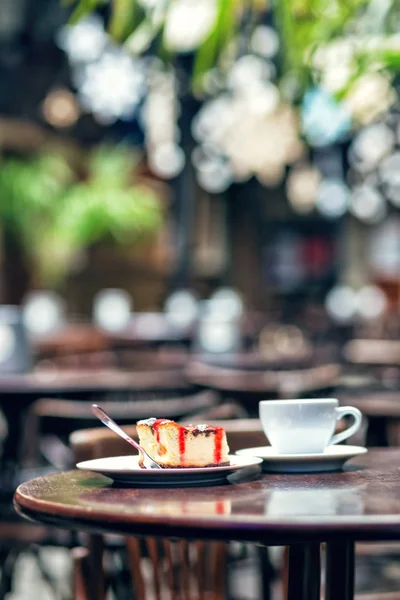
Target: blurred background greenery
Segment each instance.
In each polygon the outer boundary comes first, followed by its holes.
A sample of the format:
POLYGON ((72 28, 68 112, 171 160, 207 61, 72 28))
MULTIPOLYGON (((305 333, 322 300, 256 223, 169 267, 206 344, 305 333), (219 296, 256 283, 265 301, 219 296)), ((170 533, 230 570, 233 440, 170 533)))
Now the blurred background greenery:
MULTIPOLYGON (((85 272, 83 253, 99 244, 131 249, 131 281, 153 280, 140 305, 159 306, 170 289, 193 286, 204 296, 221 283, 236 286, 259 308, 279 297, 322 300, 337 283, 356 287, 398 277, 395 267, 376 263, 376 238, 396 240, 400 187, 398 180, 399 116, 398 92, 400 63, 399 4, 394 0, 283 0, 272 2, 263 0, 42 0, 25 10, 10 3, 3 10, 10 24, 0 29, 0 79, 9 90, 0 100, 2 161, 0 168, 0 208, 5 238, 13 237, 12 252, 17 244, 32 285, 61 287, 73 273, 85 272), (349 239, 360 239, 363 251, 355 257, 349 239), (341 261, 339 247, 350 248, 348 261, 341 261), (379 232, 388 226, 395 233, 391 236, 379 232)), ((4 244, 6 266, 10 253, 4 244)), ((115 281, 109 272, 103 279, 115 281)))
POLYGON ((337 57, 341 62, 341 77, 326 87, 342 100, 353 93, 358 80, 366 73, 384 73, 390 83, 400 67, 400 52, 398 34, 400 8, 396 0, 375 1, 369 0, 335 0, 327 4, 324 0, 279 0, 271 3, 267 0, 224 0, 197 2, 198 14, 189 14, 195 3, 187 3, 186 14, 178 14, 184 7, 174 0, 158 2, 135 0, 119 0, 109 3, 102 0, 66 0, 67 4, 75 5, 70 22, 75 23, 98 9, 105 9, 107 27, 112 39, 125 44, 129 52, 140 55, 154 49, 163 60, 174 62, 178 53, 194 51, 195 55, 192 70, 193 91, 201 96, 207 86, 207 75, 216 67, 226 73, 238 57, 251 45, 252 34, 270 9, 280 40, 278 63, 278 77, 283 94, 291 101, 299 101, 311 84, 327 84, 326 75, 330 56, 338 51, 337 57), (196 28, 195 33, 178 30, 178 26, 186 21, 186 28, 196 28), (196 25, 189 25, 190 17, 196 25))
POLYGON ((2 161, 0 172, 0 218, 6 235, 13 236, 15 243, 19 243, 33 270, 36 285, 54 287, 62 283, 74 261, 82 251, 99 241, 111 240, 119 244, 131 243, 153 235, 162 225, 162 212, 156 194, 147 183, 138 181, 134 174, 141 157, 127 148, 102 146, 80 154, 79 164, 72 164, 60 149, 49 150, 29 158, 9 158, 2 161))

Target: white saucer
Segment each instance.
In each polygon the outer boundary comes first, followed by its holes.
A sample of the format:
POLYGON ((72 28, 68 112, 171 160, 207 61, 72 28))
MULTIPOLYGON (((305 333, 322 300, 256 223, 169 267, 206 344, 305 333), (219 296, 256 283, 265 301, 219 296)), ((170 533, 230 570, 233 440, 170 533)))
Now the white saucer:
POLYGON ((262 459, 254 455, 239 456, 235 455, 229 455, 230 465, 217 467, 195 468, 142 469, 139 465, 139 458, 136 454, 127 456, 109 457, 81 462, 76 465, 78 469, 96 472, 112 478, 115 482, 138 486, 160 486, 169 487, 176 486, 180 487, 215 484, 230 481, 230 476, 236 475, 240 470, 242 477, 251 476, 261 473, 260 465, 262 459))
POLYGON ((263 471, 270 472, 293 473, 304 473, 333 471, 341 469, 346 461, 356 456, 366 453, 367 449, 364 447, 338 444, 327 447, 323 453, 307 454, 279 454, 270 446, 247 448, 237 451, 237 455, 244 457, 256 456, 263 459, 263 471))

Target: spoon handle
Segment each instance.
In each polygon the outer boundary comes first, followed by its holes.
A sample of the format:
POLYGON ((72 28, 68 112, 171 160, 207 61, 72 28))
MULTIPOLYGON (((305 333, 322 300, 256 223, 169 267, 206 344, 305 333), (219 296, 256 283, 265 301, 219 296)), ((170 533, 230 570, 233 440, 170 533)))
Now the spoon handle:
POLYGON ((122 428, 118 426, 116 422, 112 419, 97 405, 93 403, 92 408, 93 414, 105 425, 112 430, 126 441, 133 446, 143 455, 143 450, 140 445, 133 440, 130 436, 126 434, 122 428))

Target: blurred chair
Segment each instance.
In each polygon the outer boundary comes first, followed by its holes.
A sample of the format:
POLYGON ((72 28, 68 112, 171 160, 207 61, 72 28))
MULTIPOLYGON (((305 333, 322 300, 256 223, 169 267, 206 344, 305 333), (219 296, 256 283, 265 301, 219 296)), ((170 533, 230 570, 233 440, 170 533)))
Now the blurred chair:
MULTIPOLYGON (((180 540, 173 541, 163 538, 159 540, 147 536, 142 542, 136 537, 127 537, 125 541, 128 560, 127 564, 130 574, 134 591, 134 598, 138 600, 165 599, 184 600, 225 600, 228 596, 226 576, 227 564, 234 565, 229 554, 229 544, 218 542, 188 541, 180 540)), ((129 454, 130 450, 126 442, 104 427, 74 431, 69 438, 75 461, 88 460, 108 456, 117 456, 129 454)), ((267 441, 258 419, 214 420, 213 424, 224 427, 226 431, 231 452, 250 445, 265 445, 267 441)), ((103 563, 100 559, 93 556, 93 548, 87 549, 80 548, 73 551, 75 570, 74 579, 76 583, 74 600, 87 600, 94 596, 89 596, 90 578, 86 576, 95 562, 94 572, 99 573, 103 563)), ((271 580, 275 575, 264 548, 257 547, 256 572, 260 578, 264 600, 271 600, 270 591, 271 580)), ((128 426, 124 428, 128 434, 137 439, 136 426, 128 426)), ((108 581, 108 574, 103 571, 103 580, 108 581)))
POLYGON ((71 547, 71 536, 69 532, 60 530, 54 527, 41 526, 25 522, 16 515, 12 508, 12 494, 16 486, 23 481, 15 480, 13 489, 8 491, 10 496, 4 507, 0 506, 0 562, 1 566, 0 579, 0 600, 6 600, 13 588, 14 571, 16 563, 22 554, 29 554, 34 557, 36 567, 42 578, 48 585, 55 597, 62 599, 57 582, 50 570, 43 560, 41 550, 44 546, 71 547))
MULTIPOLYGON (((23 481, 35 477, 50 465, 50 470, 73 467, 74 463, 72 454, 67 445, 69 434, 77 428, 88 427, 98 424, 98 420, 90 413, 90 400, 40 399, 33 403, 28 414, 22 451, 22 468, 13 473, 9 486, 3 486, 3 495, 9 487, 9 496, 5 500, 9 511, 3 511, 3 521, 0 521, 0 558, 4 557, 5 564, 0 581, 0 600, 10 591, 15 562, 22 551, 34 551, 35 558, 43 577, 55 590, 53 581, 41 560, 40 548, 45 545, 62 544, 71 547, 71 537, 53 528, 43 527, 39 528, 18 520, 12 509, 11 498, 16 486, 23 481)), ((179 387, 175 384, 169 389, 165 377, 166 389, 156 391, 150 387, 147 393, 142 385, 136 392, 137 400, 132 400, 132 394, 127 393, 127 400, 101 402, 102 406, 121 423, 132 422, 153 414, 176 418, 186 415, 201 415, 201 420, 209 414, 212 419, 213 412, 228 411, 228 416, 235 416, 235 407, 217 407, 217 398, 211 391, 199 392, 183 384, 179 387)), ((120 454, 125 454, 128 448, 124 448, 120 454)), ((110 439, 111 444, 120 438, 110 439)), ((79 564, 85 562, 81 556, 79 564)), ((108 433, 106 427, 101 429, 108 433)))
POLYGON ((343 355, 350 363, 366 365, 400 365, 400 342, 396 340, 374 339, 353 339, 346 344, 343 349, 343 355))
POLYGON ((160 371, 173 369, 178 370, 182 370, 186 367, 190 357, 188 349, 184 347, 170 347, 166 347, 142 349, 121 348, 116 351, 116 359, 120 368, 127 369, 133 369, 136 371, 146 371, 154 369, 160 371))
POLYGON ((306 397, 310 395, 316 396, 320 390, 324 390, 336 381, 340 373, 340 366, 336 364, 325 364, 308 367, 310 368, 282 369, 278 370, 276 365, 268 369, 253 365, 257 368, 236 368, 233 361, 225 366, 218 366, 211 364, 209 358, 198 357, 191 361, 185 371, 186 378, 193 384, 198 386, 212 389, 219 393, 223 400, 234 400, 243 406, 250 416, 258 416, 258 404, 261 400, 277 398, 283 398, 306 397))
MULTIPOLYGON (((43 398, 36 401, 31 406, 27 417, 22 454, 22 462, 25 467, 36 466, 45 462, 57 468, 69 468, 73 463, 71 454, 68 448, 68 438, 73 430, 94 427, 98 422, 91 412, 91 401, 43 398)), ((198 392, 194 389, 187 388, 185 395, 180 396, 177 391, 170 390, 168 394, 160 391, 158 395, 151 392, 146 395, 145 389, 139 394, 137 400, 132 399, 120 400, 98 400, 102 407, 113 418, 122 424, 132 423, 150 416, 160 416, 177 420, 183 418, 187 419, 212 418, 221 414, 232 418, 243 415, 243 411, 233 403, 223 406, 218 406, 218 397, 211 391, 198 392)))
POLYGON ((397 340, 381 339, 351 339, 343 348, 343 357, 348 364, 361 373, 366 373, 374 376, 381 381, 390 385, 400 385, 400 342, 397 340))
POLYGON ((350 405, 356 407, 363 413, 364 419, 365 441, 368 446, 400 445, 400 385, 392 387, 380 381, 371 373, 362 375, 358 374, 352 374, 348 373, 339 378, 328 393, 339 399, 340 405, 350 405))
POLYGON ((58 330, 42 335, 33 337, 32 342, 36 357, 38 361, 45 360, 50 360, 60 367, 72 368, 89 366, 91 364, 96 364, 96 357, 100 357, 102 366, 113 366, 115 360, 109 352, 110 346, 108 335, 90 325, 82 323, 75 323, 66 325, 58 330))
MULTIPOLYGON (((225 542, 212 542, 159 539, 146 537, 142 540, 130 536, 125 539, 127 566, 131 580, 129 584, 133 589, 133 597, 137 600, 208 600, 227 600, 226 572, 227 552, 225 542)), ((97 561, 93 559, 91 551, 83 546, 72 549, 73 567, 73 600, 103 600, 108 586, 107 575, 103 570, 103 555, 98 553, 97 561)))

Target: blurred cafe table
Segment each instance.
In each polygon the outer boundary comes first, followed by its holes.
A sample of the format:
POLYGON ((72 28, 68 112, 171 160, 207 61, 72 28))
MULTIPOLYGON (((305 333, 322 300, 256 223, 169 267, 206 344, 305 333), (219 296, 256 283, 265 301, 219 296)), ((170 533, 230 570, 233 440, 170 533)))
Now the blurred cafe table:
POLYGON ((191 383, 200 387, 210 388, 216 391, 225 399, 235 399, 251 412, 258 411, 258 402, 263 399, 274 398, 286 398, 303 396, 308 393, 315 393, 320 389, 328 388, 340 375, 340 365, 335 363, 316 365, 310 365, 295 363, 276 363, 265 361, 257 354, 244 353, 223 357, 197 357, 190 361, 185 371, 185 377, 191 383))
POLYGON ((78 355, 93 352, 106 351, 109 347, 109 339, 108 334, 88 323, 71 323, 58 329, 51 333, 36 336, 32 339, 32 343, 34 352, 39 359, 48 357, 52 358, 59 355, 74 354, 78 355))
POLYGON ((366 433, 366 445, 371 446, 398 446, 400 441, 400 382, 387 382, 379 380, 371 371, 367 373, 344 365, 341 375, 329 391, 329 395, 338 399, 341 406, 351 405, 357 408, 362 412, 364 419, 364 433, 366 433))
POLYGON ((230 540, 260 543, 266 546, 289 546, 289 563, 287 589, 287 600, 320 600, 320 544, 326 544, 326 600, 352 600, 354 596, 354 548, 357 541, 400 541, 400 449, 372 449, 366 454, 349 461, 343 471, 317 474, 264 474, 215 486, 180 488, 162 488, 120 487, 102 475, 76 470, 37 478, 18 486, 13 503, 20 514, 35 521, 69 529, 87 531, 93 534, 112 533, 191 539, 230 540))
POLYGON ((345 346, 343 352, 345 358, 353 364, 374 365, 400 365, 400 341, 390 340, 368 339, 355 339, 348 342, 345 346))
POLYGON ((373 339, 354 339, 346 343, 343 349, 343 356, 347 363, 366 373, 375 374, 380 380, 400 383, 400 341, 395 340, 373 339))
POLYGON ((137 313, 123 330, 108 334, 113 348, 138 347, 156 347, 162 345, 182 345, 186 347, 190 345, 192 338, 192 332, 191 327, 177 327, 173 325, 163 313, 137 313))
POLYGON ((192 337, 192 332, 190 328, 182 328, 174 327, 163 313, 137 313, 123 329, 116 331, 109 331, 101 329, 90 323, 70 323, 49 334, 37 336, 32 340, 35 353, 38 358, 52 358, 59 356, 73 355, 77 356, 97 352, 104 352, 108 350, 112 350, 118 353, 119 349, 133 348, 138 349, 154 348, 161 346, 175 346, 189 347, 192 337))
POLYGON ((0 407, 7 422, 7 436, 3 444, 3 451, 1 457, 2 464, 11 463, 16 463, 27 409, 35 400, 45 397, 75 399, 81 399, 114 394, 124 394, 144 390, 156 393, 168 389, 187 389, 180 370, 147 371, 125 371, 121 369, 59 369, 53 366, 34 369, 27 373, 0 375, 0 407))
POLYGON ((334 395, 339 399, 339 403, 344 406, 350 405, 359 409, 368 420, 367 445, 392 446, 400 446, 400 390, 396 391, 370 390, 371 391, 360 393, 339 393, 334 395))

